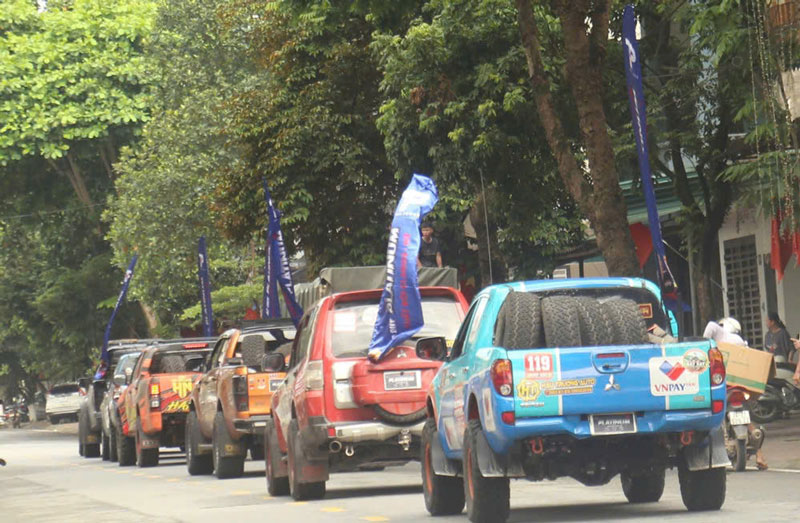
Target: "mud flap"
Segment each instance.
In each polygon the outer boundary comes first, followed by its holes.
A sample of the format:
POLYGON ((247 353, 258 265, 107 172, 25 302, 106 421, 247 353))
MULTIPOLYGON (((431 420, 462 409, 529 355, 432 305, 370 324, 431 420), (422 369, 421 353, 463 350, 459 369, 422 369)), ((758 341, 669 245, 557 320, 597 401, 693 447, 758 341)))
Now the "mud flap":
POLYGON ((461 475, 461 468, 455 460, 451 460, 445 455, 439 436, 432 438, 431 445, 431 454, 432 468, 437 475, 454 477, 461 475))
POLYGON ((158 449, 160 446, 160 439, 157 437, 153 437, 145 434, 143 438, 140 438, 140 444, 143 449, 158 449))
POLYGON ((684 457, 688 471, 696 471, 722 467, 727 467, 731 465, 725 445, 722 425, 716 429, 712 430, 706 438, 695 444, 688 446, 684 449, 684 457))
POLYGON ((476 449, 477 447, 478 462, 481 473, 484 477, 525 477, 521 462, 521 459, 513 459, 513 449, 507 456, 499 456, 491 448, 482 430, 478 435, 476 449))
POLYGON ((737 439, 742 440, 746 440, 748 435, 748 429, 746 425, 736 425, 732 427, 737 439))
POLYGON ((301 456, 296 456, 299 462, 300 468, 302 472, 302 483, 308 483, 323 482, 329 480, 329 470, 327 458, 323 460, 317 459, 308 459, 306 455, 301 456))

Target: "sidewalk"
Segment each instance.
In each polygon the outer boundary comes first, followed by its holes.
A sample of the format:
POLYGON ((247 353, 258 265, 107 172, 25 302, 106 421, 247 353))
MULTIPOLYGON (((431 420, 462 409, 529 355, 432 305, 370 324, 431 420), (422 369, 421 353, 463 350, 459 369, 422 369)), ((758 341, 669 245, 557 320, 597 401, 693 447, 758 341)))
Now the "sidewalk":
POLYGON ((791 417, 773 422, 764 426, 766 430, 766 438, 763 448, 766 459, 771 469, 789 469, 800 470, 800 415, 795 414, 791 417))

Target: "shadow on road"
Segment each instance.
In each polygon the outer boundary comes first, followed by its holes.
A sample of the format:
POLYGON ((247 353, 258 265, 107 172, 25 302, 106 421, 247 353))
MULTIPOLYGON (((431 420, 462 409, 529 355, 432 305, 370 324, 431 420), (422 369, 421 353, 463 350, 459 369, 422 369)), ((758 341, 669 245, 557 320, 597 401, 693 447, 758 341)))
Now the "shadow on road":
POLYGON ((344 489, 330 489, 326 491, 325 499, 342 499, 355 498, 369 496, 388 496, 395 495, 418 494, 422 494, 422 489, 421 485, 406 485, 404 486, 361 487, 344 489))
POLYGON ((544 522, 561 522, 607 521, 612 520, 616 521, 628 519, 666 517, 683 517, 688 513, 684 510, 673 510, 659 509, 649 510, 645 508, 654 506, 642 504, 634 505, 624 502, 615 502, 613 503, 600 503, 572 504, 560 506, 534 506, 522 509, 512 509, 508 522, 527 522, 531 521, 544 522))

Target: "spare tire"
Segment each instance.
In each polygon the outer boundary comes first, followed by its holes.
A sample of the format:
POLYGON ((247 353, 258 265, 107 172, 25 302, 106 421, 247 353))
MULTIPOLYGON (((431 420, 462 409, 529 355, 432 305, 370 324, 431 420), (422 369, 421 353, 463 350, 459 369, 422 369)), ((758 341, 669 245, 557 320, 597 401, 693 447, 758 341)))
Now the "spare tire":
POLYGON ((539 348, 543 346, 544 337, 542 323, 541 301, 538 295, 532 293, 511 291, 502 304, 495 325, 494 344, 507 349, 539 348))
POLYGON ((574 298, 566 296, 552 296, 541 299, 541 310, 546 347, 577 347, 582 345, 578 309, 574 298))
POLYGON ((585 346, 593 346, 610 345, 614 343, 614 332, 612 323, 608 314, 606 314, 598 300, 591 297, 575 297, 574 302, 578 313, 579 327, 582 345, 585 346))
POLYGON ((646 324, 637 304, 634 300, 619 298, 613 298, 602 303, 602 309, 611 322, 613 336, 612 337, 612 343, 618 345, 636 345, 649 343, 646 324))
POLYGON ((376 415, 386 422, 398 425, 409 425, 414 424, 424 419, 427 415, 427 409, 424 407, 418 410, 405 415, 401 415, 390 412, 379 405, 373 405, 376 415))

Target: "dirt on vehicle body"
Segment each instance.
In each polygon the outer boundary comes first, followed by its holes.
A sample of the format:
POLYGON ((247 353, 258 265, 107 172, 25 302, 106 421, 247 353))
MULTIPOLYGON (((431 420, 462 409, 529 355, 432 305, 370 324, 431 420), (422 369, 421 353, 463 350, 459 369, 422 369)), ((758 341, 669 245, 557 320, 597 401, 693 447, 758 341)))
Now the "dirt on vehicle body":
POLYGON ((226 331, 217 341, 213 351, 206 360, 203 374, 192 393, 186 427, 187 470, 192 475, 215 473, 219 479, 239 477, 243 474, 244 462, 248 449, 254 459, 263 459, 263 432, 271 410, 271 399, 273 392, 284 379, 285 358, 290 342, 294 337, 295 328, 290 320, 268 320, 256 326, 226 331))
POLYGON ((183 447, 186 417, 189 410, 190 395, 196 381, 201 375, 199 370, 206 355, 210 353, 211 338, 179 340, 171 343, 164 342, 144 350, 134 368, 130 383, 119 402, 120 428, 118 435, 118 456, 120 465, 128 465, 135 461, 140 468, 158 465, 160 447, 183 447))

